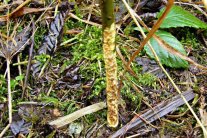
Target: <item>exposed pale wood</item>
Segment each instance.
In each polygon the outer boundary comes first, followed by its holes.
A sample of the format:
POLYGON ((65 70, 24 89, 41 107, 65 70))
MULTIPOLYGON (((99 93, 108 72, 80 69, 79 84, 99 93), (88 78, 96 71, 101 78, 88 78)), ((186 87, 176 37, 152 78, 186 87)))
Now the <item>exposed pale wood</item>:
POLYGON ((109 127, 117 127, 118 123, 118 88, 117 69, 116 55, 115 48, 115 42, 116 28, 115 24, 114 7, 114 0, 102 0, 100 4, 101 4, 102 12, 102 18, 103 38, 103 49, 105 66, 106 74, 106 84, 107 104, 107 109, 108 107, 107 115, 107 119, 109 127))
POLYGON ((49 125, 51 125, 55 127, 55 128, 59 128, 64 126, 72 122, 85 115, 90 114, 94 112, 96 112, 102 109, 106 108, 106 103, 104 102, 99 102, 101 103, 97 103, 81 109, 75 112, 65 116, 59 118, 53 121, 49 122, 49 125))

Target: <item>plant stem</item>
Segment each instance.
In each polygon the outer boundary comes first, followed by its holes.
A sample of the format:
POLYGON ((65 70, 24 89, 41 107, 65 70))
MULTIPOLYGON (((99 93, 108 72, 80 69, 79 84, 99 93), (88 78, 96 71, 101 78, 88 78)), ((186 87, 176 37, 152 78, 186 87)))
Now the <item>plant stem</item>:
MULTIPOLYGON (((28 99, 27 86, 28 81, 27 83, 28 80, 31 68, 31 64, 33 56, 33 51, 35 42, 34 41, 34 35, 32 35, 32 40, 31 38, 32 43, 29 51, 29 57, 27 67, 26 73, 23 86, 22 99, 25 95, 26 93, 26 96, 28 99)), ((33 23, 32 21, 33 34, 35 31, 35 26, 34 21, 33 23)), ((33 19, 31 20, 33 21, 33 19)))
POLYGON ((3 136, 5 133, 9 128, 12 122, 12 100, 11 91, 11 87, 10 80, 11 82, 10 75, 10 61, 11 60, 7 59, 7 79, 8 83, 7 81, 8 93, 8 103, 9 117, 9 123, 0 134, 0 138, 3 137, 3 136))
POLYGON ((12 123, 12 101, 11 90, 11 86, 10 81, 11 83, 10 70, 10 60, 7 60, 7 74, 8 88, 8 102, 9 116, 9 124, 12 123))
POLYGON ((106 73, 106 83, 107 103, 108 110, 107 115, 107 119, 109 127, 117 127, 118 123, 118 90, 117 83, 118 85, 117 72, 117 66, 115 48, 115 38, 116 30, 115 26, 114 7, 114 0, 101 0, 102 11, 103 39, 103 46, 104 58, 106 73))

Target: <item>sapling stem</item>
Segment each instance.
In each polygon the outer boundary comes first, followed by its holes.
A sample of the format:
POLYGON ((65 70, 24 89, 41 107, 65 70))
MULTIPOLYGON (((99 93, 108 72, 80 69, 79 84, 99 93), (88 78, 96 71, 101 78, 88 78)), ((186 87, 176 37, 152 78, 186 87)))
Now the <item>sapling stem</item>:
POLYGON ((116 29, 115 25, 114 8, 114 0, 102 0, 101 2, 102 14, 102 18, 103 38, 103 46, 104 58, 106 74, 106 84, 107 102, 107 106, 108 110, 107 113, 107 117, 108 125, 111 127, 117 127, 118 123, 118 90, 117 67, 116 57, 115 46, 115 39, 116 29))

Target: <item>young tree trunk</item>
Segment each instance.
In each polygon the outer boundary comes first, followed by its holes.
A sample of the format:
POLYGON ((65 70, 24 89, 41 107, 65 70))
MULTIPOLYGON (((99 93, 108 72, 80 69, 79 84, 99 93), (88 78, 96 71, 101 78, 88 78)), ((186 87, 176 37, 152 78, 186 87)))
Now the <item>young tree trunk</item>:
POLYGON ((101 2, 102 10, 102 14, 103 42, 103 46, 104 58, 106 74, 106 81, 107 87, 106 85, 107 101, 107 105, 108 109, 107 116, 108 125, 111 127, 116 127, 118 124, 118 91, 117 87, 118 83, 117 74, 116 52, 115 51, 115 38, 116 30, 115 26, 114 7, 114 0, 100 0, 101 2))

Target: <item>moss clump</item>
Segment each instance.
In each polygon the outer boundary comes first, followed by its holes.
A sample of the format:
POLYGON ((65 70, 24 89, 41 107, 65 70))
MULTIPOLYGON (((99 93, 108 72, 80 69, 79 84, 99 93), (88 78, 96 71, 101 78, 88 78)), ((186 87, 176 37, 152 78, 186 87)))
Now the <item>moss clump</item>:
MULTIPOLYGON (((70 50, 72 57, 72 59, 65 61, 64 62, 65 66, 79 63, 80 61, 84 60, 84 65, 83 63, 80 68, 80 72, 83 81, 92 80, 90 79, 95 78, 94 86, 92 89, 92 94, 88 97, 91 98, 100 94, 100 92, 104 90, 105 88, 105 78, 104 65, 102 47, 102 29, 94 26, 87 26, 81 22, 68 21, 66 24, 66 28, 71 29, 78 28, 84 32, 74 37, 77 37, 75 44, 71 46, 70 50)), ((63 38, 65 42, 68 39, 70 39, 75 36, 66 36, 63 38)))

